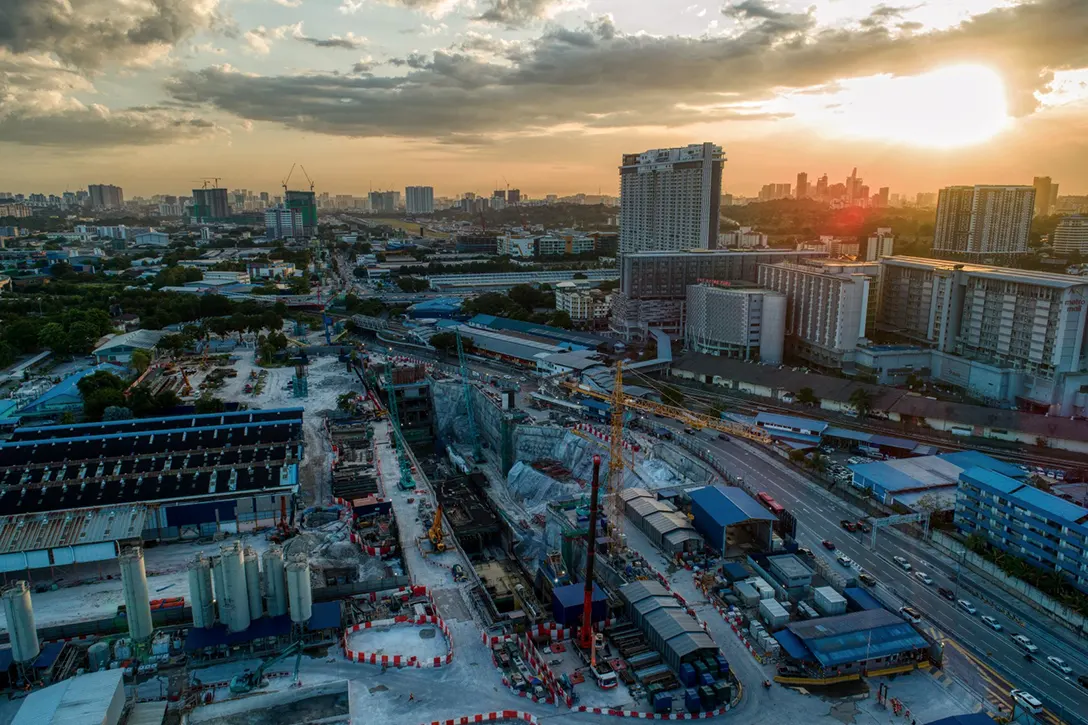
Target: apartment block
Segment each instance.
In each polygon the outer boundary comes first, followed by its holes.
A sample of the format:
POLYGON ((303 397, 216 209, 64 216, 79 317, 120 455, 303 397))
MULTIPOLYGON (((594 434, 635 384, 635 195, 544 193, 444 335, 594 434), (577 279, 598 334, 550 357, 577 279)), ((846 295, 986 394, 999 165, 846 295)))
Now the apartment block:
POLYGON ((434 212, 434 191, 433 187, 427 186, 410 186, 405 188, 405 199, 406 213, 411 214, 430 214, 434 212))
POLYGON ((769 364, 782 363, 787 300, 784 294, 756 287, 734 286, 729 283, 702 283, 688 286, 686 305, 685 346, 691 351, 743 360, 756 360, 769 364))
POLYGON ((1068 255, 1075 252, 1081 255, 1082 259, 1088 255, 1088 217, 1077 215, 1070 215, 1062 218, 1057 227, 1052 237, 1052 243, 1055 253, 1059 255, 1068 255))
POLYGON ((980 534, 994 547, 1015 556, 1040 569, 1059 573, 1082 592, 1088 592, 1088 509, 1036 488, 1022 481, 977 467, 960 473, 954 516, 954 522, 963 534, 980 534))
POLYGON ((991 259, 998 259, 1026 252, 1035 201, 1036 189, 1030 186, 978 186, 949 186, 939 191, 933 247, 934 256, 945 259, 960 259, 979 262, 991 259))
POLYGON ((573 321, 584 322, 603 320, 608 317, 610 306, 611 296, 600 290, 588 288, 588 283, 580 281, 561 282, 555 285, 556 310, 567 312, 573 321))

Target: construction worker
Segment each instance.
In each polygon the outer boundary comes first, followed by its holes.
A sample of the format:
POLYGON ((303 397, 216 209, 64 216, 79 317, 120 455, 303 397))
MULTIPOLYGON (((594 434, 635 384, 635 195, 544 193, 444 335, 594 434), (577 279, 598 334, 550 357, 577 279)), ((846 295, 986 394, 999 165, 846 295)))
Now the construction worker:
POLYGON ((408 701, 411 702, 415 701, 414 693, 412 693, 410 692, 409 696, 408 701))

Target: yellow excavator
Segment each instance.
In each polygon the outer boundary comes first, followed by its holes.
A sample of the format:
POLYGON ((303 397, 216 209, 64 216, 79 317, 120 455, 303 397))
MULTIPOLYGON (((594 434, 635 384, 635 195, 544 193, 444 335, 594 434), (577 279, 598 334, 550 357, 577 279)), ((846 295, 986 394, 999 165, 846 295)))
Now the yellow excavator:
POLYGON ((438 552, 442 552, 446 550, 442 529, 442 518, 443 508, 440 503, 435 512, 435 516, 431 527, 428 532, 428 537, 433 547, 434 551, 438 552))

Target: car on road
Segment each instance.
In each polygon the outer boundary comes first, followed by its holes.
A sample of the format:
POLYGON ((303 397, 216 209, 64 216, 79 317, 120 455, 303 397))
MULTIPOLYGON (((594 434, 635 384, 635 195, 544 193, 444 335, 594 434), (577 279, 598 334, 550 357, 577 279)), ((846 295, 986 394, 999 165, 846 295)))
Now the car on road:
POLYGON ((915 573, 915 576, 918 580, 927 585, 931 585, 935 582, 929 575, 924 572, 919 571, 915 573))
POLYGON ((942 597, 949 601, 953 601, 955 598, 955 593, 951 589, 944 587, 939 587, 938 590, 938 594, 942 597))
POLYGON ((861 582, 866 585, 871 587, 875 587, 878 582, 876 578, 869 574, 865 572, 861 572, 858 577, 861 582))
POLYGON ((898 610, 900 615, 904 617, 908 621, 914 623, 919 623, 922 619, 921 614, 916 610, 908 606, 903 606, 898 610))
POLYGON ((841 565, 845 567, 849 568, 853 566, 853 561, 849 557, 844 554, 840 554, 837 558, 837 562, 841 565))
POLYGON ((852 521, 844 519, 840 521, 840 526, 845 530, 849 532, 853 532, 857 530, 857 525, 852 521))
POLYGON ((1015 644, 1030 654, 1034 654, 1039 651, 1038 647, 1032 642, 1032 640, 1025 635, 1021 634, 1015 634, 1012 638, 1015 644))
POLYGON ((905 571, 909 571, 912 569, 912 565, 904 557, 898 556, 894 556, 893 560, 899 567, 905 571))
POLYGON ((821 543, 824 548, 830 551, 834 551, 836 547, 832 541, 824 539, 821 543))
POLYGON ((694 435, 696 432, 696 430, 692 428, 688 427, 684 429, 685 434, 690 435, 694 435))
POLYGON ((966 612, 971 615, 977 614, 977 609, 967 600, 961 599, 957 601, 958 607, 962 610, 966 612))
POLYGON ((797 549, 797 554, 803 556, 812 556, 812 552, 809 548, 801 547, 797 549))
POLYGON ((992 629, 999 632, 1003 630, 1003 626, 993 617, 988 615, 983 615, 980 619, 992 629))
POLYGON ((1073 671, 1071 667, 1061 658, 1056 656, 1048 656, 1047 660, 1050 665, 1065 675, 1071 675, 1073 671))
POLYGON ((871 533, 872 529, 870 525, 866 521, 859 520, 857 523, 858 530, 864 533, 871 533))
POLYGON ((1032 714, 1041 714, 1043 710, 1042 703, 1030 693, 1024 690, 1012 689, 1009 694, 1012 698, 1025 709, 1032 714))
POLYGON ((717 437, 718 437, 718 439, 725 442, 729 442, 730 438, 724 433, 719 433, 717 437))
POLYGON ((1088 688, 1088 675, 1080 675, 1077 679, 1078 683, 1083 687, 1088 688))

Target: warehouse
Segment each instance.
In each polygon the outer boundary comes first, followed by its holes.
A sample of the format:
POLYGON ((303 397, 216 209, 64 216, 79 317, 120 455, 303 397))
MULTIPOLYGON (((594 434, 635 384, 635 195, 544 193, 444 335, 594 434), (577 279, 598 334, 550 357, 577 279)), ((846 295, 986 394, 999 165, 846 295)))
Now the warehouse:
POLYGON ((681 513, 671 502, 657 499, 648 489, 632 488, 623 491, 620 496, 624 501, 625 514, 651 541, 663 551, 671 555, 687 551, 695 551, 701 548, 702 540, 687 517, 681 513))
POLYGON ((752 549, 767 550, 771 547, 772 528, 777 518, 740 489, 718 484, 689 491, 694 527, 704 538, 709 546, 725 554, 740 549, 752 549))
POLYGON ((859 611, 841 615, 791 623, 774 635, 789 659, 808 666, 820 677, 833 677, 857 673, 873 674, 877 671, 926 661, 929 645, 911 624, 885 609, 859 611))
POLYGON ((12 721, 12 725, 115 725, 120 722, 125 703, 125 695, 121 669, 111 669, 81 675, 33 692, 26 697, 12 721))
POLYGON ((619 592, 629 619, 639 627, 646 636, 648 641, 662 656, 664 660, 674 671, 678 671, 682 663, 694 661, 719 654, 719 649, 694 618, 681 608, 662 585, 652 580, 632 582, 620 588, 619 592), (637 606, 642 602, 649 602, 644 606, 645 612, 637 606))

